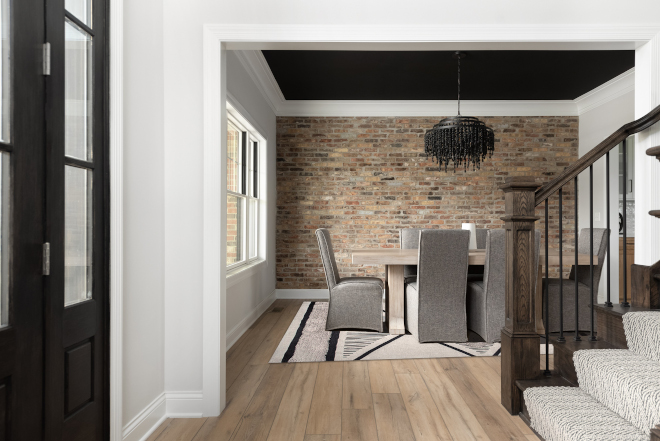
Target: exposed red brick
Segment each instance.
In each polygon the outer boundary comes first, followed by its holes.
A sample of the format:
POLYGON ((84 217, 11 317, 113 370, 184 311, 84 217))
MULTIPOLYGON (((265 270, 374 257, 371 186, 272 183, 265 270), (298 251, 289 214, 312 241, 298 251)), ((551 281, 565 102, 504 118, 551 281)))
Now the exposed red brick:
MULTIPOLYGON (((507 176, 534 175, 542 182, 546 182, 578 158, 578 117, 481 117, 495 132, 495 154, 476 171, 441 171, 423 154, 423 135, 440 117, 277 117, 277 288, 326 288, 326 283, 314 231, 321 227, 330 228, 341 277, 364 275, 383 277, 382 267, 351 265, 349 250, 360 248, 399 247, 398 230, 402 228, 460 228, 462 222, 475 222, 478 228, 498 228, 503 227, 504 199, 499 187, 507 176)), ((564 236, 566 253, 570 251, 573 241, 573 187, 567 186, 564 193, 564 236)), ((556 249, 558 233, 557 196, 550 200, 550 246, 556 249)), ((541 206, 536 212, 541 219, 536 227, 544 232, 543 211, 541 206)))

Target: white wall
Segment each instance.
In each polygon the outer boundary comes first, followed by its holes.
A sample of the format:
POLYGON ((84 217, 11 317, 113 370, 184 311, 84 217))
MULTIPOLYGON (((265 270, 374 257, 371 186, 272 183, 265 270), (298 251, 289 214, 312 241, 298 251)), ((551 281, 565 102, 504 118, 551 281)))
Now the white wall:
MULTIPOLYGON (((646 155, 645 151, 649 148, 660 145, 660 123, 636 136, 635 163, 635 231, 636 237, 644 239, 636 242, 635 253, 635 264, 652 265, 660 260, 660 219, 649 216, 648 211, 660 209, 660 162, 646 155)), ((636 58, 635 81, 636 85, 635 106, 635 116, 640 118, 660 104, 660 34, 657 34, 652 40, 636 50, 636 58)))
POLYGON ((123 358, 123 421, 124 427, 164 392, 164 219, 163 80, 163 8, 160 0, 141 0, 124 3, 124 122, 124 215, 123 358))
POLYGON ((227 295, 227 318, 226 331, 228 335, 228 347, 233 343, 261 312, 261 310, 270 304, 274 298, 276 270, 275 261, 276 200, 276 117, 234 52, 230 51, 227 54, 227 89, 230 96, 230 101, 235 100, 239 111, 245 119, 266 138, 266 155, 265 159, 267 180, 261 188, 266 191, 265 235, 266 243, 263 250, 266 254, 266 262, 259 264, 256 270, 249 269, 228 278, 227 295))
MULTIPOLYGON (((197 49, 181 48, 174 58, 169 58, 166 50, 165 97, 165 234, 165 390, 170 394, 178 392, 202 393, 202 290, 201 286, 202 228, 202 197, 203 157, 201 149, 202 114, 200 106, 190 102, 192 97, 183 85, 201 87, 201 82, 184 82, 178 76, 169 74, 167 67, 170 61, 177 65, 190 62, 188 52, 195 53, 201 48, 201 38, 197 49)), ((276 122, 274 114, 234 53, 229 52, 227 58, 227 89, 242 114, 267 140, 267 205, 267 260, 257 267, 232 277, 227 290, 227 315, 226 331, 234 341, 274 299, 275 281, 275 218, 276 214, 275 155, 276 122)), ((197 404, 189 403, 191 413, 196 413, 201 402, 200 398, 197 404)), ((165 37, 165 47, 180 45, 165 37)))
MULTIPOLYGON (((617 0, 584 0, 577 2, 570 0, 554 0, 550 2, 531 2, 523 0, 503 0, 496 2, 485 0, 472 0, 467 3, 430 0, 413 0, 406 2, 391 0, 338 0, 326 3, 301 0, 260 0, 238 1, 197 0, 193 14, 202 13, 198 17, 199 23, 238 23, 325 24, 348 23, 379 24, 399 23, 413 24, 457 24, 512 23, 531 24, 552 23, 617 24, 658 22, 655 18, 660 11, 660 6, 656 0, 634 0, 633 5, 617 0)), ((183 9, 193 2, 180 2, 179 8, 183 9)))
MULTIPOLYGON (((202 208, 203 152, 202 27, 205 23, 342 24, 467 24, 534 24, 567 23, 602 24, 645 24, 660 17, 660 3, 656 0, 637 0, 634 7, 618 0, 558 0, 547 2, 471 0, 467 15, 465 2, 438 2, 434 0, 412 0, 404 3, 392 0, 339 0, 329 3, 294 0, 163 0, 124 0, 125 78, 124 116, 125 168, 124 355, 123 420, 127 424, 164 391, 199 393, 202 385, 202 208)), ((228 307, 237 311, 236 317, 228 313, 228 331, 272 289, 274 262, 244 285, 228 291, 228 307)), ((229 89, 254 118, 267 132, 275 129, 255 95, 243 94, 247 78, 237 70, 238 75, 228 72, 229 89)), ((269 206, 269 217, 274 219, 274 206, 269 206)), ((274 253, 274 233, 268 252, 274 253)), ((236 67, 230 54, 229 71, 236 67)))
MULTIPOLYGON (((623 125, 635 120, 634 90, 622 95, 580 115, 579 120, 579 156, 581 157, 623 125)), ((618 149, 613 149, 610 154, 610 226, 612 230, 610 238, 611 250, 611 298, 613 303, 618 303, 619 281, 618 188, 618 149)), ((606 173, 605 159, 603 156, 594 166, 594 228, 606 228, 606 189, 605 185, 606 173)), ((588 170, 579 175, 579 209, 578 214, 579 228, 589 228, 589 177, 588 170)), ((603 303, 606 299, 606 271, 604 268, 599 288, 599 302, 603 303)))

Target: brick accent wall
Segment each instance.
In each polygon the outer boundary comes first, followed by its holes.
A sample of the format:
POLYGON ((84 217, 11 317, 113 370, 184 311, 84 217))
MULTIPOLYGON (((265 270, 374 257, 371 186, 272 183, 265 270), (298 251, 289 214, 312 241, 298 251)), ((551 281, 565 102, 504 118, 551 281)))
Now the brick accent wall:
MULTIPOLYGON (((480 117, 495 131, 495 154, 476 171, 440 171, 423 153, 424 132, 442 117, 277 117, 277 233, 276 241, 277 289, 327 288, 314 230, 321 227, 330 228, 337 261, 342 277, 367 275, 384 278, 383 267, 351 265, 349 250, 359 248, 399 247, 399 228, 460 228, 462 222, 475 222, 478 228, 503 228, 504 197, 498 186, 509 176, 534 174, 542 182, 546 182, 578 158, 578 117, 517 117, 480 117)), ((571 185, 564 190, 564 251, 572 250, 574 192, 571 185)), ((550 246, 556 249, 558 233, 557 196, 550 201, 550 246)), ((544 210, 537 208, 538 228, 544 232, 544 210)))

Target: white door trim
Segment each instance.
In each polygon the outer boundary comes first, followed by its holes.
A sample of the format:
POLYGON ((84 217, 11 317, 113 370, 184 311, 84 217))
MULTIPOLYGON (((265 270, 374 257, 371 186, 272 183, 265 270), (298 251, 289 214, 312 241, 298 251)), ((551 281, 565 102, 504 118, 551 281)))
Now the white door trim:
POLYGON ((227 122, 226 101, 227 97, 226 80, 226 50, 221 39, 215 38, 205 27, 203 43, 204 132, 203 221, 203 363, 202 367, 203 381, 203 412, 205 416, 218 416, 225 406, 226 374, 226 224, 226 138, 227 122))
POLYGON ((204 51, 203 75, 204 97, 204 225, 203 355, 203 395, 205 416, 217 416, 225 406, 226 334, 225 309, 226 299, 225 262, 226 244, 223 238, 226 225, 225 200, 226 183, 224 169, 226 148, 224 135, 226 128, 226 87, 225 62, 226 50, 254 50, 270 48, 300 48, 313 49, 326 48, 343 49, 361 47, 387 49, 405 42, 405 47, 451 45, 455 48, 480 47, 498 48, 513 47, 529 49, 555 47, 579 49, 597 48, 634 49, 650 41, 660 30, 657 26, 625 26, 572 24, 568 25, 442 26, 406 25, 326 25, 206 24, 203 31, 204 51))
POLYGON ((111 0, 110 13, 109 49, 110 47, 109 86, 110 129, 109 140, 110 200, 110 279, 109 283, 110 309, 110 377, 109 381, 110 405, 110 441, 121 441, 123 437, 123 414, 122 410, 123 366, 123 0, 111 0))

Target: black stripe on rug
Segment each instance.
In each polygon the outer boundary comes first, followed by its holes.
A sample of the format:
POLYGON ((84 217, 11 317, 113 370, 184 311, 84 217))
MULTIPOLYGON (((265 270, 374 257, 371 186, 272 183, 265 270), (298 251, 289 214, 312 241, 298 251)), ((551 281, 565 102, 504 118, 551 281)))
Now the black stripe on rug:
POLYGON ((498 356, 500 354, 501 350, 501 348, 499 348, 495 353, 493 356, 498 356))
POLYGON ((313 309, 316 302, 311 302, 299 326, 295 335, 282 359, 282 363, 287 363, 293 356, 295 352, 295 349, 302 335, 304 329, 313 309))
POLYGON ((401 334, 393 338, 388 341, 383 343, 376 347, 366 352, 360 356, 355 359, 356 360, 361 360, 368 355, 381 348, 387 345, 397 339, 404 336, 406 334, 401 334))
POLYGON ((332 330, 331 335, 329 342, 329 346, 328 351, 326 354, 326 361, 334 361, 336 356, 336 351, 339 338, 340 334, 340 331, 333 331, 332 330))
POLYGON ((440 344, 457 351, 467 355, 473 357, 474 355, 456 348, 445 343, 438 343, 440 344))

